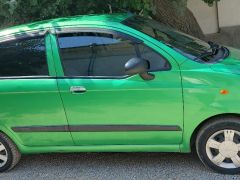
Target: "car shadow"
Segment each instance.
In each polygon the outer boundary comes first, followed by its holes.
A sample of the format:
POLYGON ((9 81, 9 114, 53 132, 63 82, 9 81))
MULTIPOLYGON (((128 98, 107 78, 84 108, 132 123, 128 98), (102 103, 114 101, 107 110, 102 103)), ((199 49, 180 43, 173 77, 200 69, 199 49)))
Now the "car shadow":
POLYGON ((8 172, 0 175, 0 178, 11 179, 14 177, 20 179, 167 179, 211 179, 222 178, 226 179, 227 177, 232 178, 238 177, 236 176, 226 176, 215 173, 203 166, 195 153, 188 154, 172 153, 75 153, 61 154, 24 155, 19 163, 15 168, 8 172))

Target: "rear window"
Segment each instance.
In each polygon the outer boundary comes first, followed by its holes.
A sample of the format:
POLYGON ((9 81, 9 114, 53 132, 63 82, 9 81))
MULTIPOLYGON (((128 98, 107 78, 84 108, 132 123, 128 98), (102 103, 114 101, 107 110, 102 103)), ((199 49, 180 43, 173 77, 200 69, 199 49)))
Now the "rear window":
POLYGON ((10 41, 0 43, 0 77, 23 76, 44 76, 49 75, 46 56, 45 39, 44 37, 35 37, 33 38, 21 39, 10 41))

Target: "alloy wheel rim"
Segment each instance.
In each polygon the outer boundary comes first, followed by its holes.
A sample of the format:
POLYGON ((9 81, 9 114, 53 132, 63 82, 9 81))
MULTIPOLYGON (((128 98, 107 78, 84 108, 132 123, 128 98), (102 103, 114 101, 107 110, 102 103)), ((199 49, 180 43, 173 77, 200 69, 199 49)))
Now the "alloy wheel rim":
POLYGON ((240 132, 235 130, 226 129, 217 132, 212 135, 208 140, 206 144, 206 151, 207 155, 211 162, 218 166, 223 168, 230 169, 240 168, 240 132))
POLYGON ((1 143, 0 144, 0 167, 3 167, 7 162, 8 158, 8 154, 5 146, 1 143))

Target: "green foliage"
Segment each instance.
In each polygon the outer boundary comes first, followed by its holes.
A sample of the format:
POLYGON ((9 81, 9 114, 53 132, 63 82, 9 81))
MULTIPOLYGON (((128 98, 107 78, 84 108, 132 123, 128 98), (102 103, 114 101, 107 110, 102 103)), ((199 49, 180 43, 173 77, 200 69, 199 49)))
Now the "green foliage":
MULTIPOLYGON (((152 15, 153 11, 154 11, 153 0, 0 0, 0 26, 7 26, 29 22, 46 19, 60 17, 75 15, 84 14, 91 14, 95 13, 97 14, 115 12, 130 11, 136 13, 140 13, 146 16, 152 15)), ((178 7, 186 6, 186 0, 171 0, 174 1, 178 7)), ((203 0, 207 3, 210 4, 218 0, 203 0)))
POLYGON ((106 0, 108 1, 100 0, 87 0, 89 1, 83 0, 0 0, 0 22, 1 22, 0 26, 3 25, 17 24, 39 20, 42 20, 51 18, 67 16, 83 14, 91 14, 95 13, 99 14, 104 13, 109 13, 110 11, 117 12, 123 11, 122 9, 129 11, 137 12, 141 12, 142 14, 147 15, 151 13, 151 0, 106 0))

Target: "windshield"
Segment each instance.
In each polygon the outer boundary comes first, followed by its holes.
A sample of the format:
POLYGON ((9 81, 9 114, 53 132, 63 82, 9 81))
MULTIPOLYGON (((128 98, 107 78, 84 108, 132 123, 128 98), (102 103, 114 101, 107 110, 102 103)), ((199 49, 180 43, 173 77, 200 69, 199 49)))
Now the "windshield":
MULTIPOLYGON (((138 16, 133 16, 122 22, 124 24, 132 28, 142 32, 158 40, 171 47, 185 56, 193 60, 197 60, 201 55, 207 52, 211 51, 211 46, 207 43, 201 40, 188 35, 177 31, 167 27, 164 25, 154 20, 138 16)), ((209 58, 213 58, 211 57, 206 57, 209 58)))

